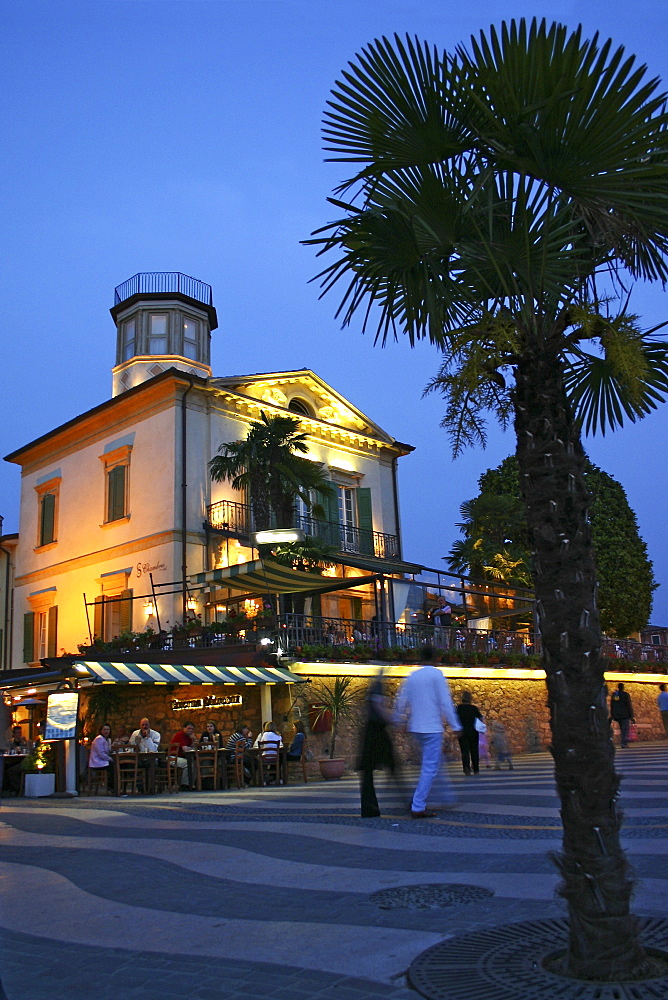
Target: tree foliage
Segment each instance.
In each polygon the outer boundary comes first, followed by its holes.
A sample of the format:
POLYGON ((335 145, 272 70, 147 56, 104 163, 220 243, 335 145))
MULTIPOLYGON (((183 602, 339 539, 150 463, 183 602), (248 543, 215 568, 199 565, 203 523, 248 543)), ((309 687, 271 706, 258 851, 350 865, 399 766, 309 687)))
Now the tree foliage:
MULTIPOLYGON (((598 600, 602 628, 608 635, 622 637, 646 627, 650 617, 653 592, 657 586, 645 544, 640 536, 636 519, 622 486, 608 474, 587 461, 585 474, 591 501, 590 513, 599 587, 598 600)), ((487 470, 479 479, 480 495, 460 506, 462 521, 458 526, 464 538, 454 542, 446 560, 451 571, 522 587, 532 587, 531 542, 520 492, 517 459, 511 455, 496 468, 487 470)))

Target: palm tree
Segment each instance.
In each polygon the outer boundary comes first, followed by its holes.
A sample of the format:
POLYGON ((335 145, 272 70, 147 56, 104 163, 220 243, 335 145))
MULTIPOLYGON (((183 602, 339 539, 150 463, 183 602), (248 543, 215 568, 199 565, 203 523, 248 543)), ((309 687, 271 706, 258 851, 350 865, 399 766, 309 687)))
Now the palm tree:
POLYGON ((273 526, 288 527, 293 526, 296 498, 301 498, 309 510, 322 517, 324 513, 312 499, 313 493, 330 494, 333 489, 321 469, 313 462, 300 456, 308 452, 307 435, 299 431, 299 419, 282 415, 268 416, 263 412, 260 420, 252 423, 246 439, 220 445, 218 454, 209 463, 210 476, 215 481, 229 480, 235 490, 248 491, 256 531, 265 530, 273 526))
POLYGON ((564 847, 556 859, 569 914, 568 973, 582 978, 615 979, 639 974, 645 960, 629 905, 632 884, 619 840, 618 788, 606 700, 581 431, 613 429, 647 415, 668 392, 668 350, 628 313, 624 277, 667 280, 668 174, 665 97, 623 51, 560 26, 512 21, 448 55, 414 39, 377 40, 362 51, 335 86, 325 118, 325 137, 332 159, 353 165, 354 174, 335 191, 339 219, 313 234, 312 242, 337 256, 320 274, 324 294, 345 282, 338 313, 347 325, 360 308, 377 325, 376 340, 406 335, 411 343, 427 338, 443 352, 439 386, 447 402, 444 424, 451 434, 455 455, 467 444, 485 442, 485 410, 505 424, 514 421, 522 496, 532 545, 533 570, 547 684, 556 783, 561 802, 564 847))

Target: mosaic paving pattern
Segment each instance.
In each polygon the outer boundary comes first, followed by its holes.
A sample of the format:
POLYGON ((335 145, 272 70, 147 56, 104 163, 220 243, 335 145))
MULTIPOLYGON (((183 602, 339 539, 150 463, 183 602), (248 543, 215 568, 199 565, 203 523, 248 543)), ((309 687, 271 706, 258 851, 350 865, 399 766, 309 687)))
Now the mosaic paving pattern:
MULTIPOLYGON (((140 1000, 200 999, 345 1000, 418 1000, 405 975, 417 956, 458 936, 487 935, 516 922, 564 919, 563 905, 553 897, 557 878, 546 851, 559 846, 561 834, 550 757, 543 753, 517 759, 514 772, 483 772, 478 778, 464 778, 453 764, 450 769, 459 799, 458 807, 432 820, 412 821, 391 785, 377 779, 383 817, 360 820, 357 780, 229 792, 144 798, 4 799, 0 811, 0 931, 2 942, 2 984, 9 1000, 140 1000)), ((633 746, 617 757, 623 776, 621 803, 625 811, 624 842, 639 880, 633 910, 643 917, 663 918, 668 890, 668 744, 633 746)))

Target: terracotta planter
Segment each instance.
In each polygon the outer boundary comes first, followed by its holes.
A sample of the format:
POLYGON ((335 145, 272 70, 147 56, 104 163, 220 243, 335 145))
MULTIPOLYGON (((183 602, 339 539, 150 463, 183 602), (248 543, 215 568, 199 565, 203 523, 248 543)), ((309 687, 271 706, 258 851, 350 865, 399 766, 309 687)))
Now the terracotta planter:
POLYGON ((327 780, 341 779, 345 769, 345 758, 320 758, 319 763, 321 774, 327 780))

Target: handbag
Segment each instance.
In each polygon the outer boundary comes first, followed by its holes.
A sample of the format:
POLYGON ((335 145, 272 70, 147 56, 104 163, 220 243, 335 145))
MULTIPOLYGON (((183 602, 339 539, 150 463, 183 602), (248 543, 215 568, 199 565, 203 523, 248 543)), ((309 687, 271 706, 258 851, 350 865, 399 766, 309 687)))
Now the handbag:
POLYGON ((633 742, 638 740, 638 733, 636 724, 632 721, 629 725, 628 734, 628 741, 633 742))
POLYGON ((487 727, 485 723, 480 718, 476 718, 474 721, 475 730, 479 733, 486 733, 487 727))

